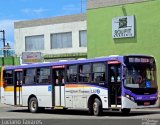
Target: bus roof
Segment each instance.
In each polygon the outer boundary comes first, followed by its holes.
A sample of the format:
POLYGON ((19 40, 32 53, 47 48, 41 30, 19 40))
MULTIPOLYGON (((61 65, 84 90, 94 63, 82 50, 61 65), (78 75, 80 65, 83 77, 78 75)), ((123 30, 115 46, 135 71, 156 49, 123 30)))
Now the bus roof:
POLYGON ((77 60, 62 61, 56 62, 39 63, 35 63, 23 65, 15 66, 6 66, 5 68, 6 70, 19 69, 30 68, 43 67, 61 65, 72 64, 70 65, 74 64, 85 63, 96 62, 100 62, 110 60, 119 60, 121 62, 123 60, 123 56, 110 56, 106 57, 101 57, 89 59, 77 60))
MULTIPOLYGON (((121 62, 123 62, 123 57, 125 56, 114 55, 110 55, 112 56, 100 57, 90 59, 74 60, 63 61, 55 62, 50 62, 44 63, 46 62, 42 63, 35 63, 23 65, 15 66, 6 66, 5 69, 8 70, 20 69, 31 68, 44 67, 55 66, 66 65, 71 64, 69 65, 76 64, 84 63, 97 62, 101 62, 111 60, 117 60, 121 62)), ((152 57, 150 56, 143 55, 144 58, 144 56, 147 57, 152 57)), ((128 55, 131 56, 138 56, 136 55, 128 55)))

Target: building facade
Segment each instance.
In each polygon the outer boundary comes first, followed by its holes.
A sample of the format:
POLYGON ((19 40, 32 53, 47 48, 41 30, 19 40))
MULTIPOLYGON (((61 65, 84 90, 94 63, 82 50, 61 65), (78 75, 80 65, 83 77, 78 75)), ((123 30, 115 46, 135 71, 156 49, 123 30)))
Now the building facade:
MULTIPOLYGON (((154 56, 156 60, 157 64, 157 70, 159 75, 160 73, 160 34, 160 14, 159 16, 160 0, 88 0, 87 7, 87 24, 88 56, 89 58, 101 56, 113 55, 117 55, 140 54, 145 54, 154 56), (132 27, 134 31, 131 33, 129 27, 132 27), (132 19, 128 20, 131 16, 132 19), (118 28, 115 26, 118 25, 118 28)), ((158 81, 160 84, 160 77, 158 74, 158 81)))
POLYGON ((43 56, 45 61, 53 61, 63 59, 67 59, 86 58, 87 56, 87 35, 86 18, 85 14, 80 14, 76 15, 72 15, 57 17, 43 19, 31 20, 25 21, 15 22, 14 27, 15 27, 14 31, 15 41, 15 52, 17 56, 21 56, 23 52, 41 52, 43 56))
MULTIPOLYGON (((86 14, 82 14, 42 19, 25 21, 15 22, 15 52, 18 56, 22 55, 22 52, 42 52, 43 56, 46 61, 51 61, 69 58, 67 59, 87 58, 85 57, 92 58, 101 56, 116 55, 141 54, 153 55, 156 58, 158 75, 160 73, 160 53, 159 49, 160 31, 160 24, 159 26, 160 18, 159 12, 160 4, 160 0, 87 0, 87 10, 86 14)), ((158 82, 160 82, 160 77, 158 76, 158 82)))

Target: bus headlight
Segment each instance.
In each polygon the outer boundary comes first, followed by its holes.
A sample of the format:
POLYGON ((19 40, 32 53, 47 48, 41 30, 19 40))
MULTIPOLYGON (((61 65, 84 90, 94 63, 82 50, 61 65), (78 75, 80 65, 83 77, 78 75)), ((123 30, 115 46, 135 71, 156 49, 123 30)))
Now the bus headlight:
POLYGON ((126 94, 126 97, 130 99, 130 95, 126 94))
POLYGON ((134 97, 131 96, 127 94, 125 94, 125 98, 126 97, 131 100, 134 101, 134 97))

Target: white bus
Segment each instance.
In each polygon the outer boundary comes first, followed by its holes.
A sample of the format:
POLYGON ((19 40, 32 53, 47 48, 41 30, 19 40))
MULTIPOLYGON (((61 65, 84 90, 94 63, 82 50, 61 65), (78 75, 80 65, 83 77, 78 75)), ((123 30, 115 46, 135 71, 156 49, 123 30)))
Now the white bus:
POLYGON ((3 67, 1 73, 1 103, 17 106, 26 106, 33 113, 37 112, 42 109, 48 107, 56 109, 88 109, 91 114, 96 116, 101 114, 104 109, 118 109, 124 113, 129 113, 131 109, 138 108, 158 107, 158 92, 156 72, 156 65, 154 57, 150 56, 131 55, 129 56, 111 56, 99 58, 79 60, 58 62, 54 62, 37 64, 32 64, 16 66, 11 66, 3 67))

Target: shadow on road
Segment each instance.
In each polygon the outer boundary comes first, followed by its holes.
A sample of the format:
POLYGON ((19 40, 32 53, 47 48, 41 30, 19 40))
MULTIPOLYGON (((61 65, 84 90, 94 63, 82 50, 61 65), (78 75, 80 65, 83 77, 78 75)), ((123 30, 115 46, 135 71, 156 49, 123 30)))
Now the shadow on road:
MULTIPOLYGON (((123 114, 119 111, 104 111, 101 116, 101 117, 106 116, 111 117, 109 116, 114 117, 112 116, 117 117, 125 117, 140 116, 147 115, 156 114, 160 114, 160 111, 153 110, 153 111, 142 110, 140 111, 131 111, 130 114, 125 115, 123 114)), ((88 111, 84 110, 53 110, 47 109, 38 113, 40 114, 41 113, 46 114, 50 114, 65 115, 76 115, 89 116, 89 115, 88 111)), ((10 112, 25 113, 31 113, 26 109, 18 109, 16 110, 9 110, 6 112, 10 112)))

